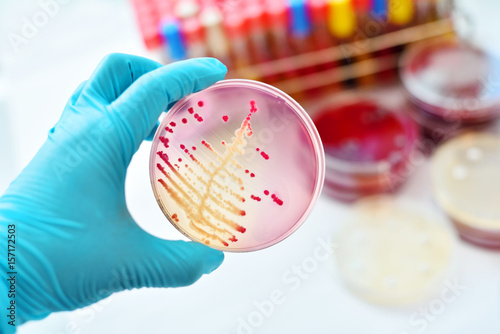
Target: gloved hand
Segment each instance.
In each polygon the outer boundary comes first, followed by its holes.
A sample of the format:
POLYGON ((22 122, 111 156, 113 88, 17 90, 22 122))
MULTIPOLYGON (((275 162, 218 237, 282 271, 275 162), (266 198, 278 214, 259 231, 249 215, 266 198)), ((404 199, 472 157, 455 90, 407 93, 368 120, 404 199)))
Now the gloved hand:
POLYGON ((179 62, 164 66, 144 58, 113 53, 104 59, 89 79, 80 85, 69 100, 59 121, 50 131, 48 138, 34 158, 9 187, 0 200, 0 252, 5 255, 0 261, 1 278, 0 287, 0 299, 2 308, 0 326, 4 332, 12 331, 4 314, 7 296, 5 274, 9 271, 6 262, 8 225, 14 224, 16 232, 15 252, 17 277, 16 288, 16 325, 29 320, 43 318, 52 312, 76 309, 88 305, 117 291, 142 287, 175 287, 189 285, 218 267, 223 262, 223 253, 194 242, 161 240, 148 234, 137 225, 127 209, 124 191, 126 171, 132 157, 144 139, 153 132, 160 114, 184 96, 202 89, 225 77, 226 67, 215 59, 203 58, 179 62))

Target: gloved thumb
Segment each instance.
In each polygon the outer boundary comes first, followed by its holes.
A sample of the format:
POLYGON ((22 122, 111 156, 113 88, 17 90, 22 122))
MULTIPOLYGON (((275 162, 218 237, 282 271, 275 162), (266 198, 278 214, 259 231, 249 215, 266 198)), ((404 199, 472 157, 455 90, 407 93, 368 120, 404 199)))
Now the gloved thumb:
POLYGON ((134 260, 135 273, 138 276, 133 280, 134 286, 128 288, 139 287, 175 287, 191 285, 195 282, 204 274, 208 274, 220 266, 224 258, 224 254, 220 251, 208 247, 202 244, 196 242, 174 241, 160 239, 145 233, 144 240, 141 244, 140 253, 134 260))

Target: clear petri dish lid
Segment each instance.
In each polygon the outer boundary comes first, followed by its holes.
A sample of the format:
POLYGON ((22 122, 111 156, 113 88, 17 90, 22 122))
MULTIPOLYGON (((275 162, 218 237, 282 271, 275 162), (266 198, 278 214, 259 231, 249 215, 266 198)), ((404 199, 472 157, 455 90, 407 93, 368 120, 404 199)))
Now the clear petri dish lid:
POLYGON ((431 296, 437 290, 453 267, 456 242, 455 233, 440 216, 415 203, 396 200, 389 196, 376 196, 358 201, 353 208, 354 212, 350 220, 345 224, 336 237, 336 241, 339 247, 336 253, 336 262, 339 274, 346 285, 353 293, 364 299, 374 303, 393 306, 413 304, 431 296))
MULTIPOLYGON (((437 149, 431 161, 432 185, 435 198, 442 208, 458 223, 477 229, 499 233, 500 227, 500 135, 492 133, 466 132, 446 142, 437 149)), ((500 245, 500 236, 497 238, 500 245)))
POLYGON ((388 109, 371 99, 357 97, 352 100, 346 100, 338 104, 323 108, 314 116, 314 121, 322 140, 325 151, 327 174, 331 171, 337 171, 350 174, 379 174, 390 173, 395 167, 404 163, 415 149, 419 134, 418 126, 412 118, 404 113, 388 109))
POLYGON ((454 39, 448 38, 440 38, 429 41, 423 41, 408 47, 403 54, 400 61, 400 76, 411 101, 421 108, 431 113, 450 120, 458 119, 465 121, 480 121, 493 118, 500 113, 500 87, 495 78, 500 77, 500 58, 454 39))
POLYGON ((206 89, 183 98, 166 114, 154 138, 150 158, 150 174, 153 191, 160 207, 168 220, 180 231, 189 238, 220 250, 239 252, 252 251, 268 247, 286 238, 302 224, 311 211, 320 193, 324 178, 324 153, 319 136, 311 120, 298 103, 281 91, 264 83, 248 80, 223 80, 206 89))

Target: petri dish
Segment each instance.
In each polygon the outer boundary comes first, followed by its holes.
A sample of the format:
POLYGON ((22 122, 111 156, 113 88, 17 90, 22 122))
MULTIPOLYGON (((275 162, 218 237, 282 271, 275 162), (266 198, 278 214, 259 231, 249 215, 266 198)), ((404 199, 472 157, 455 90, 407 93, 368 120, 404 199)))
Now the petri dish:
POLYGON ((493 79, 500 75, 500 58, 454 39, 448 38, 441 38, 428 41, 423 41, 415 44, 406 49, 400 60, 400 75, 409 100, 416 108, 418 112, 416 119, 426 131, 438 130, 453 133, 466 126, 489 121, 499 116, 500 112, 500 88, 493 79))
POLYGON ((160 207, 168 220, 181 232, 190 239, 220 250, 237 252, 254 251, 274 245, 294 232, 304 221, 311 211, 321 191, 324 178, 324 152, 319 136, 310 118, 298 103, 281 91, 267 84, 250 80, 224 80, 180 100, 165 116, 154 137, 150 159, 150 174, 153 191, 160 207))
POLYGON ((404 113, 388 109, 373 100, 358 97, 350 101, 345 101, 337 105, 332 105, 320 110, 314 118, 315 124, 322 139, 326 158, 325 192, 335 198, 345 201, 352 201, 365 196, 394 191, 405 181, 409 174, 408 169, 411 154, 415 152, 419 133, 418 127, 411 117, 404 113))
POLYGON ((500 242, 500 135, 491 133, 468 132, 460 135, 446 142, 438 148, 431 160, 432 172, 432 184, 435 197, 440 206, 446 211, 454 223, 461 237, 466 240, 481 246, 499 248, 500 242))
POLYGON ((348 289, 358 296, 370 302, 391 306, 413 304, 429 297, 438 290, 444 279, 450 273, 454 260, 454 250, 456 246, 456 238, 452 230, 440 218, 424 208, 408 202, 397 201, 388 196, 376 196, 358 201, 354 207, 354 214, 335 237, 339 247, 336 253, 336 262, 339 274, 348 289))

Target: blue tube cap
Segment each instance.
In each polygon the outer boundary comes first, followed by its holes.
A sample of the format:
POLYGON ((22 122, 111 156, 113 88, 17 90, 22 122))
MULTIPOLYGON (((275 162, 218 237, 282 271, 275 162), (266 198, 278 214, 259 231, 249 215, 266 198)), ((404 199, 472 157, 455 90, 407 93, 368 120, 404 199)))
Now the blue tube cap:
POLYGON ((289 0, 288 4, 289 8, 289 27, 292 34, 296 36, 303 37, 308 36, 311 32, 311 22, 307 6, 305 0, 289 0))
POLYGON ((168 53, 171 59, 175 61, 178 60, 186 59, 187 56, 185 43, 181 31, 179 23, 175 20, 170 19, 162 21, 160 29, 163 38, 165 42, 168 53))

